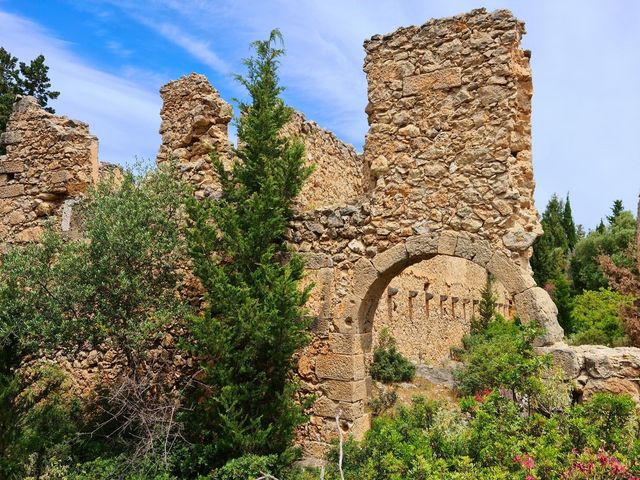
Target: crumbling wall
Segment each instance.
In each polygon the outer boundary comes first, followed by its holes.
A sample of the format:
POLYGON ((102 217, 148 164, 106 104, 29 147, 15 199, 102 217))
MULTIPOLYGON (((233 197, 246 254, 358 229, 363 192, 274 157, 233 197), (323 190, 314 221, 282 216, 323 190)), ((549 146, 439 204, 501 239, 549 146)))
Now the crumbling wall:
POLYGON ((212 149, 216 151, 223 163, 228 164, 231 147, 228 137, 228 125, 232 117, 232 108, 228 103, 221 99, 218 93, 210 84, 204 75, 193 73, 171 82, 161 88, 160 93, 163 103, 160 114, 162 119, 160 129, 162 141, 157 157, 157 163, 161 164, 171 160, 175 161, 183 179, 191 183, 196 190, 195 195, 199 198, 213 196, 218 189, 217 176, 209 161, 209 155, 212 149))
POLYGON ((541 230, 533 200, 534 185, 531 162, 530 119, 531 77, 527 52, 520 50, 519 43, 525 27, 505 9, 489 13, 481 9, 455 17, 430 21, 423 26, 402 28, 388 35, 376 35, 365 43, 366 57, 364 67, 368 81, 368 112, 370 127, 365 146, 364 156, 374 182, 373 224, 378 228, 389 230, 389 244, 402 236, 444 230, 468 231, 490 241, 494 248, 505 251, 527 269, 531 245, 541 230))
POLYGON ((353 146, 341 141, 332 133, 318 126, 315 122, 306 120, 301 113, 294 112, 293 119, 283 128, 283 135, 296 137, 304 143, 307 164, 313 166, 314 170, 305 183, 296 201, 299 209, 306 210, 333 205, 339 205, 358 197, 363 193, 363 167, 362 158, 357 153, 353 146))
MULTIPOLYGON (((183 178, 196 187, 196 195, 200 198, 213 195, 219 189, 215 174, 209 162, 209 154, 213 149, 228 166, 231 160, 231 146, 228 136, 228 125, 232 116, 231 106, 223 100, 203 75, 193 73, 162 86, 160 93, 163 100, 161 128, 162 142, 157 158, 159 165, 174 157, 183 178)), ((297 199, 297 207, 303 210, 329 205, 339 204, 361 195, 363 174, 362 160, 353 147, 341 141, 332 133, 318 126, 315 122, 306 120, 302 114, 294 112, 292 119, 283 130, 283 135, 295 137, 304 143, 307 163, 314 166, 314 170, 297 199)))
POLYGON ((0 241, 5 247, 7 243, 20 243, 38 240, 47 221, 60 226, 65 210, 70 210, 72 203, 86 192, 88 187, 98 180, 99 173, 97 137, 91 135, 87 124, 64 117, 56 116, 42 109, 34 97, 22 97, 16 102, 5 133, 1 136, 0 141, 6 146, 7 154, 0 157, 0 241))

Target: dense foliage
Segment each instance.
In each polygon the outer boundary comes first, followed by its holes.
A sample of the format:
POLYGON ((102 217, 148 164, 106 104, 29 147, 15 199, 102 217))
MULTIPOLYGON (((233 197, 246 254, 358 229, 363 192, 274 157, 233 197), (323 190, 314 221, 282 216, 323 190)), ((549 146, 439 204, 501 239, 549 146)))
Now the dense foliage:
POLYGON ((381 332, 379 342, 374 351, 373 360, 370 366, 370 374, 373 379, 384 383, 405 382, 413 380, 416 370, 415 366, 397 350, 395 339, 391 336, 386 329, 381 332))
POLYGON ((620 199, 615 201, 605 223, 601 221, 597 227, 584 235, 581 226, 576 227, 572 217, 569 196, 563 202, 553 195, 542 216, 543 235, 534 242, 531 263, 536 281, 548 290, 558 308, 558 319, 566 334, 576 343, 603 343, 609 345, 618 345, 628 342, 639 346, 640 336, 634 332, 640 332, 637 310, 613 295, 605 293, 601 290, 612 286, 621 294, 638 298, 638 291, 632 286, 639 283, 640 277, 634 240, 637 234, 637 219, 625 209, 620 199), (593 302, 596 298, 600 299, 592 306, 598 310, 586 313, 584 307, 586 301, 593 302))
MULTIPOLYGON (((10 250, 3 258, 0 267, 0 357, 3 361, 0 372, 0 401, 2 405, 0 439, 0 471, 3 478, 24 478, 30 475, 37 477, 57 462, 73 463, 88 460, 103 453, 109 455, 137 448, 141 438, 140 424, 130 423, 126 429, 121 427, 121 419, 113 415, 84 415, 88 410, 115 411, 106 392, 101 405, 80 404, 73 381, 61 371, 47 364, 23 364, 31 355, 76 352, 81 349, 109 346, 122 357, 119 377, 111 380, 117 385, 141 382, 139 366, 144 362, 147 348, 163 331, 169 323, 183 316, 187 310, 177 295, 177 264, 185 255, 179 231, 182 216, 180 205, 184 190, 174 179, 174 172, 163 170, 138 176, 127 172, 120 185, 107 181, 91 191, 81 211, 84 222, 84 238, 66 242, 59 233, 49 229, 41 243, 10 250), (92 435, 78 435, 83 431, 92 435)), ((162 391, 162 385, 147 385, 149 391, 162 391)), ((129 413, 118 403, 119 413, 129 413)))
POLYGON ((597 291, 588 290, 575 297, 575 306, 573 312, 575 334, 571 338, 572 344, 599 344, 611 346, 616 346, 625 343, 625 332, 623 323, 620 317, 620 310, 632 304, 633 297, 610 290, 602 288, 597 291))
MULTIPOLYGON (((395 415, 377 418, 361 443, 349 441, 344 448, 344 479, 349 480, 431 480, 566 479, 635 479, 640 473, 638 427, 638 419, 633 401, 629 397, 600 394, 584 404, 547 416, 536 413, 524 416, 514 403, 494 391, 467 401, 463 411, 415 397, 412 407, 401 407, 395 415)), ((324 476, 329 480, 341 478, 333 462, 324 476)))
POLYGON ((533 350, 533 340, 541 334, 541 329, 533 324, 521 324, 517 321, 508 321, 498 316, 489 322, 485 331, 463 337, 463 349, 456 354, 465 365, 456 372, 458 387, 463 394, 473 394, 486 390, 501 389, 509 392, 515 402, 525 397, 530 402, 542 389, 540 377, 544 370, 550 363, 550 359, 544 356, 536 355, 533 350))
POLYGON ((222 190, 220 198, 190 203, 189 243, 195 271, 205 290, 206 312, 192 327, 203 374, 196 397, 197 408, 190 428, 193 434, 192 464, 201 464, 204 472, 242 454, 280 454, 287 457, 295 429, 304 419, 300 406, 293 401, 296 388, 290 377, 294 353, 308 342, 308 323, 305 319, 303 307, 309 290, 301 290, 298 285, 303 273, 303 264, 299 256, 290 254, 283 240, 293 201, 310 171, 304 164, 303 145, 298 141, 280 136, 280 130, 291 119, 292 110, 279 98, 283 88, 278 85, 277 67, 283 51, 275 47, 281 35, 275 30, 268 40, 253 43, 256 56, 245 61, 248 71, 247 77, 237 77, 249 94, 251 103, 239 103, 238 142, 232 169, 226 170, 220 158, 212 153, 212 160, 219 176, 222 190))
MULTIPOLYGON (((53 108, 47 106, 49 101, 58 97, 60 92, 50 90, 51 84, 48 75, 49 67, 44 64, 45 58, 41 54, 28 64, 21 62, 0 46, 0 133, 4 132, 17 95, 27 95, 34 96, 42 107, 54 114, 53 108)), ((0 155, 5 152, 0 144, 0 155)))

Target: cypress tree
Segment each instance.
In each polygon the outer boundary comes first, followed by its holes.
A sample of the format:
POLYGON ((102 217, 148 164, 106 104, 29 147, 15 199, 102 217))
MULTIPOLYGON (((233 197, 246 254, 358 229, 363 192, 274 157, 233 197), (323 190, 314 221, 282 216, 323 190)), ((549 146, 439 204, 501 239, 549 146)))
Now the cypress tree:
POLYGON ((275 29, 267 40, 254 42, 255 56, 244 61, 249 73, 236 79, 248 90, 250 103, 239 102, 238 143, 232 168, 226 171, 218 155, 212 152, 211 159, 221 181, 221 197, 201 202, 192 199, 188 209, 190 216, 189 243, 195 271, 205 289, 206 311, 192 326, 203 375, 194 408, 194 422, 192 430, 198 433, 196 440, 202 447, 199 458, 206 456, 208 467, 219 466, 228 460, 248 453, 261 455, 288 452, 297 426, 304 420, 301 409, 294 401, 296 386, 290 379, 294 353, 308 342, 308 323, 305 319, 303 307, 310 291, 298 288, 304 267, 300 257, 289 252, 283 238, 290 218, 292 204, 310 171, 304 164, 304 149, 301 142, 280 136, 281 130, 293 113, 283 102, 277 74, 279 59, 284 51, 276 45, 282 41, 280 33, 275 29))
POLYGON ((566 236, 567 240, 567 244, 569 251, 573 251, 577 242, 577 232, 574 220, 572 215, 572 211, 569 196, 567 193, 566 199, 564 203, 564 207, 562 221, 566 236))
POLYGON ((493 286, 494 280, 492 274, 487 274, 485 285, 481 291, 481 299, 479 305, 479 310, 480 320, 482 327, 481 329, 484 330, 492 320, 496 313, 496 296, 493 291, 493 286))
MULTIPOLYGON (((536 282, 540 285, 545 285, 560 272, 565 272, 566 256, 570 250, 570 241, 568 237, 565 216, 567 209, 563 201, 554 194, 549 201, 543 214, 541 222, 544 233, 533 243, 533 255, 531 259, 531 264, 536 282)), ((575 225, 572 230, 575 239, 575 225)), ((568 215, 571 217, 571 211, 569 206, 568 215)), ((570 225, 573 225, 572 217, 570 225)))

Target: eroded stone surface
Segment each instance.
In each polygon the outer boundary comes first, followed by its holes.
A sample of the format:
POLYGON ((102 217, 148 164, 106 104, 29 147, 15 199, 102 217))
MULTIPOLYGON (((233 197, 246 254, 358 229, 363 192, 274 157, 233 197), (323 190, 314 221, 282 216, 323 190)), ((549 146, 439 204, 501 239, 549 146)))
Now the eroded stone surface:
POLYGON ((1 136, 0 141, 6 146, 7 154, 0 157, 0 252, 10 243, 24 243, 38 240, 43 231, 43 227, 49 222, 59 226, 64 204, 68 200, 82 197, 89 187, 97 181, 99 175, 98 152, 98 140, 90 132, 87 124, 52 114, 42 109, 34 97, 22 97, 16 102, 5 133, 1 136))

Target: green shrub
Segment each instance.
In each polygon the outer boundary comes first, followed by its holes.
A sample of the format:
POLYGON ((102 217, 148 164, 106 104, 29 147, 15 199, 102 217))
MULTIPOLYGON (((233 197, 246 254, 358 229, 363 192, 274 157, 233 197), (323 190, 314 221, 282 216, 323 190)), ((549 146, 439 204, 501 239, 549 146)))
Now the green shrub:
POLYGON ((249 454, 229 461, 212 475, 212 480, 253 480, 265 474, 274 474, 278 460, 276 455, 261 456, 257 455, 249 454))
MULTIPOLYGON (((0 362, 0 439, 0 469, 5 469, 9 458, 18 466, 17 479, 32 474, 39 477, 49 465, 65 466, 101 457, 110 458, 124 451, 136 452, 142 431, 154 431, 154 426, 131 422, 126 429, 117 429, 120 419, 102 424, 103 418, 84 418, 87 408, 71 394, 70 382, 50 366, 27 378, 19 378, 18 369, 25 358, 61 350, 69 352, 94 347, 108 340, 125 359, 121 377, 138 386, 137 368, 144 362, 148 346, 162 335, 166 326, 184 317, 190 310, 178 295, 177 265, 186 258, 181 229, 184 213, 181 204, 186 191, 169 168, 137 175, 126 173, 120 185, 104 181, 91 191, 80 209, 84 224, 83 239, 66 241, 58 231, 48 229, 41 243, 11 249, 2 259, 0 266, 0 362), (91 431, 93 435, 77 435, 83 431, 91 431)), ((120 404, 114 407, 105 396, 101 412, 120 412, 120 404)), ((163 385, 151 385, 148 391, 161 392, 163 385)))
MULTIPOLYGON (((636 431, 638 419, 629 396, 597 395, 585 404, 546 416, 534 413, 524 416, 513 402, 494 392, 475 400, 468 399, 466 412, 417 397, 410 407, 402 407, 392 415, 378 417, 361 442, 345 442, 343 467, 346 480, 458 479, 585 479, 632 479, 640 472, 636 431), (578 476, 580 467, 591 468, 592 475, 578 476), (579 426, 582 438, 575 437, 575 428, 579 426)), ((328 457, 327 480, 336 480, 340 478, 336 463, 338 452, 335 447, 328 457)))
POLYGON ((525 395, 530 399, 542 390, 540 376, 544 369, 550 365, 550 357, 536 355, 533 350, 533 340, 543 332, 534 324, 520 324, 517 320, 511 322, 498 317, 489 323, 485 331, 462 338, 464 347, 458 354, 465 365, 455 372, 458 389, 465 395, 472 395, 485 390, 502 389, 510 391, 515 401, 525 395))
POLYGON ((571 343, 575 345, 592 344, 599 344, 611 346, 617 346, 623 343, 625 338, 623 323, 619 313, 622 308, 632 304, 633 297, 623 295, 610 289, 601 288, 597 291, 586 291, 576 297, 573 313, 573 319, 574 333, 570 338, 571 343))
POLYGON ((415 375, 416 367, 398 351, 394 340, 386 329, 381 332, 379 344, 374 350, 373 360, 370 369, 370 374, 373 379, 384 383, 405 382, 412 381, 415 375))

